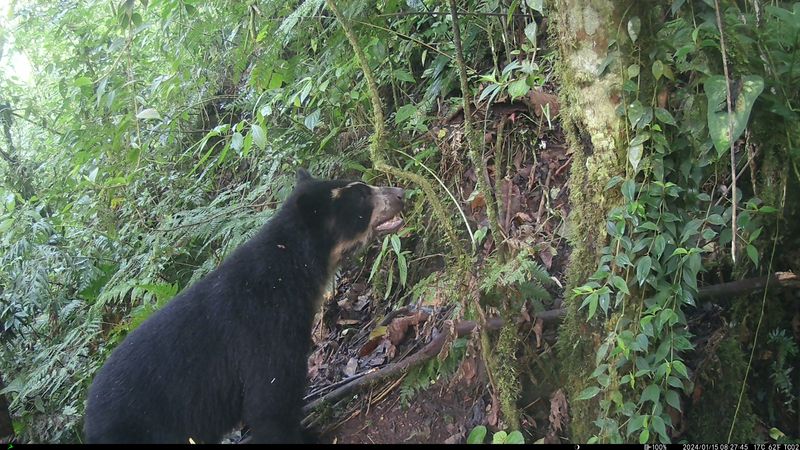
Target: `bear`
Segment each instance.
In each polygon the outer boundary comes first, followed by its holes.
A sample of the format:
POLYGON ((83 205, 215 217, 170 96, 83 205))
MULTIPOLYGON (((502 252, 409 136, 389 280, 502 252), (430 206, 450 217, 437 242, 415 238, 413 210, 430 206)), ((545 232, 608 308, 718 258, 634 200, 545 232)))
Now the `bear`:
POLYGON ((365 245, 375 236, 396 231, 402 226, 403 189, 394 187, 374 187, 359 181, 318 180, 303 169, 297 171, 295 187, 283 204, 253 237, 229 255, 217 268, 176 296, 124 338, 97 373, 88 392, 84 429, 86 443, 219 443, 224 435, 245 423, 251 431, 250 443, 301 443, 305 435, 301 425, 302 399, 306 385, 307 359, 312 346, 311 335, 312 322, 326 287, 342 259, 365 245))

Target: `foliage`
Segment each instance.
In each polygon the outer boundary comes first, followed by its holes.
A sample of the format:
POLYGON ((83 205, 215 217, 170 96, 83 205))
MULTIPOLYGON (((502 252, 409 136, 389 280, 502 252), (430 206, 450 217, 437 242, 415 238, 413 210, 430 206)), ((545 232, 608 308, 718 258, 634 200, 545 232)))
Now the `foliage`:
POLYGON ((447 378, 455 372, 463 358, 466 351, 467 341, 464 337, 454 340, 450 350, 445 358, 434 358, 421 366, 413 369, 406 375, 400 388, 400 400, 404 407, 409 407, 414 400, 415 396, 421 391, 440 381, 446 382, 447 378))
MULTIPOLYGON (((95 371, 119 341, 174 295, 212 270, 232 250, 251 236, 291 190, 293 168, 304 166, 317 176, 360 176, 367 182, 377 178, 368 158, 369 102, 365 80, 341 29, 324 8, 322 0, 241 2, 180 0, 56 2, 13 2, 0 29, 0 65, 8 66, 15 56, 28 60, 34 69, 31 79, 11 70, 0 72, 0 147, 3 151, 0 176, 0 367, 21 441, 79 442, 85 392, 95 371)), ((409 150, 423 145, 438 104, 447 103, 458 88, 450 19, 429 2, 352 2, 342 11, 355 22, 358 38, 389 106, 389 122, 397 127, 391 145, 405 169, 433 176, 455 204, 447 213, 462 220, 472 242, 474 238, 451 180, 437 176, 441 154, 437 147, 409 150)), ((486 41, 510 43, 515 39, 493 14, 502 7, 497 2, 466 2, 465 8, 482 13, 461 24, 465 54, 476 75, 498 69, 497 56, 484 45, 486 41)), ((421 291, 412 261, 413 237, 396 234, 387 238, 371 271, 373 280, 385 272, 385 294, 421 291)), ((506 268, 490 257, 499 283, 509 287, 533 285, 540 269, 521 262, 506 268)), ((417 206, 407 220, 411 229, 424 230, 427 251, 438 251, 442 226, 417 206)), ((539 86, 543 80, 532 63, 507 70, 509 84, 539 86)), ((412 390, 436 378, 448 363, 440 362, 410 385, 412 390)), ((524 45, 534 53, 535 28, 524 45)))
MULTIPOLYGON (((797 99, 788 86, 800 73, 793 63, 795 56, 784 50, 795 47, 797 34, 785 33, 796 26, 796 18, 780 7, 770 6, 761 26, 754 13, 731 4, 722 12, 728 52, 736 56, 732 116, 727 112, 719 33, 712 3, 675 1, 665 23, 654 13, 626 18, 630 44, 612 42, 609 48, 630 51, 639 59, 623 70, 622 98, 617 113, 627 121, 627 176, 611 178, 605 190, 619 189, 624 204, 609 211, 606 228, 610 241, 602 250, 599 267, 586 283, 573 291, 590 321, 601 312, 608 318, 607 333, 596 351, 592 385, 577 395, 581 401, 599 397, 600 415, 595 422, 599 430, 591 442, 619 442, 635 439, 641 442, 670 442, 669 429, 674 426, 668 408, 682 411, 680 397, 692 391, 692 380, 683 355, 693 349, 686 319, 687 308, 697 306, 698 280, 723 250, 729 247, 733 236, 744 245, 748 260, 736 259, 740 270, 764 267, 757 247, 766 223, 772 221, 778 205, 765 205, 755 192, 737 184, 738 196, 750 195, 743 204, 732 204, 727 178, 719 174, 747 166, 746 158, 740 158, 736 167, 727 167, 732 142, 741 137, 751 116, 760 117, 792 129, 796 114, 791 106, 797 99), (658 30, 651 41, 638 34, 645 20, 658 30), (786 77, 776 78, 773 73, 783 70, 786 77), (732 223, 733 209, 738 209, 738 218, 732 223), (782 91, 785 97, 769 94, 782 91)), ((786 133, 785 148, 793 149, 794 131, 786 133)), ((781 157, 797 166, 792 149, 781 157)))
POLYGON ((795 412, 794 408, 797 398, 795 394, 796 389, 792 380, 796 378, 792 373, 796 366, 792 365, 792 360, 800 354, 797 343, 789 336, 787 336, 784 329, 774 330, 768 335, 768 344, 774 346, 776 355, 774 360, 770 365, 770 378, 773 383, 775 392, 779 394, 784 408, 791 412, 795 412))
MULTIPOLYGON (((492 444, 524 444, 524 437, 520 431, 513 431, 509 433, 502 430, 494 433, 492 437, 492 444)), ((487 433, 486 427, 482 425, 478 425, 469 433, 467 440, 467 444, 483 444, 487 433)))
POLYGON ((504 262, 494 258, 487 264, 486 273, 481 280, 481 290, 488 294, 502 295, 507 298, 509 308, 519 307, 523 301, 531 301, 537 310, 542 309, 541 303, 552 298, 546 288, 554 283, 546 270, 536 262, 527 250, 523 249, 511 258, 504 262))
POLYGON ((406 285, 408 274, 408 263, 407 258, 410 253, 408 250, 402 250, 401 244, 400 235, 406 235, 411 232, 409 228, 405 228, 399 233, 385 236, 381 248, 380 252, 374 261, 369 277, 369 281, 376 275, 384 259, 392 258, 388 269, 388 273, 385 286, 384 299, 388 298, 392 290, 394 279, 394 268, 396 264, 398 272, 398 287, 403 289, 406 285), (389 251, 389 243, 391 243, 391 254, 389 251))

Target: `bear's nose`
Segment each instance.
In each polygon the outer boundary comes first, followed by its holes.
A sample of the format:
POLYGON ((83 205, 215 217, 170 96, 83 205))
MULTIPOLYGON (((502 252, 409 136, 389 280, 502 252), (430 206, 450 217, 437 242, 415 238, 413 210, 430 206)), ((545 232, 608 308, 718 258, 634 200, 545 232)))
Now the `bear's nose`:
POLYGON ((395 188, 389 188, 391 189, 390 194, 391 195, 402 201, 404 197, 404 190, 401 188, 393 187, 395 188))

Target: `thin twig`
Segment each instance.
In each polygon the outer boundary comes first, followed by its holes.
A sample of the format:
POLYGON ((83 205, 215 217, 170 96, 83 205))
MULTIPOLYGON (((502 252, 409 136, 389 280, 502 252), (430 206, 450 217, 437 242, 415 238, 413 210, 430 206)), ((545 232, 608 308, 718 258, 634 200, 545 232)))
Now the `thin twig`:
POLYGON ((736 180, 737 180, 736 163, 733 136, 733 116, 732 99, 729 76, 725 42, 719 3, 719 0, 715 0, 715 8, 716 18, 720 34, 720 47, 723 63, 723 71, 725 79, 728 120, 728 134, 730 146, 731 169, 732 183, 732 230, 731 251, 732 261, 736 263, 737 209, 736 180))
POLYGON ((453 37, 456 53, 456 58, 461 86, 464 117, 464 127, 468 149, 468 154, 475 169, 478 189, 483 193, 490 231, 496 246, 500 246, 503 241, 499 228, 497 205, 492 193, 485 162, 483 158, 482 146, 483 140, 478 140, 472 123, 471 102, 468 80, 464 58, 457 11, 455 0, 449 0, 452 21, 453 37))
MULTIPOLYGON (((413 37, 388 28, 378 25, 367 22, 355 20, 352 20, 352 22, 363 25, 371 27, 387 32, 397 35, 397 36, 415 43, 424 47, 430 50, 451 60, 451 61, 455 61, 454 57, 428 44, 413 37)), ((467 67, 472 73, 477 73, 477 70, 471 67, 467 67)))

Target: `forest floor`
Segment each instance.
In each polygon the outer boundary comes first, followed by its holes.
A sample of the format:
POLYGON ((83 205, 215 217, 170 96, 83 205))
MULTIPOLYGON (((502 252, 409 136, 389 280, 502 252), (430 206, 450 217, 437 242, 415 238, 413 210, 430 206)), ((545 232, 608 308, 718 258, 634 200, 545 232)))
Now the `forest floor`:
MULTIPOLYGON (((553 354, 557 319, 544 325, 536 313, 558 309, 563 298, 564 273, 569 251, 564 234, 569 211, 567 181, 571 160, 559 123, 550 121, 548 114, 557 115, 558 106, 555 96, 544 90, 534 90, 521 100, 495 102, 489 111, 478 109, 475 115, 486 120, 486 150, 489 175, 495 188, 502 230, 508 246, 517 250, 529 249, 535 260, 549 272, 554 282, 549 289, 553 301, 523 310, 520 330, 528 335, 521 354, 553 354)), ((479 358, 468 354, 448 376, 421 383, 428 388, 419 388, 420 381, 405 372, 353 389, 326 414, 311 413, 311 422, 321 433, 323 442, 348 443, 464 443, 471 429, 482 424, 498 430, 498 399, 492 395, 486 373, 479 358)), ((381 371, 422 351, 450 322, 453 300, 426 305, 411 297, 401 308, 393 310, 371 286, 368 280, 376 250, 372 249, 360 267, 352 263, 342 270, 333 297, 329 298, 314 327, 315 348, 309 359, 309 386, 307 402, 313 401, 335 389, 358 384, 363 375, 381 371)), ((462 167, 457 156, 463 137, 463 114, 459 111, 445 113, 428 134, 442 152, 442 172, 456 181, 466 214, 476 229, 487 224, 485 202, 481 195, 471 195, 477 181, 473 169, 462 167)), ((522 397, 527 405, 520 405, 526 442, 543 439, 558 443, 557 435, 566 420, 566 406, 558 385, 544 383, 522 397)), ((479 261, 493 250, 492 240, 487 238, 479 252, 479 261)), ((468 346, 477 346, 477 333, 472 333, 468 346)), ((537 376, 527 376, 536 383, 537 376)))

